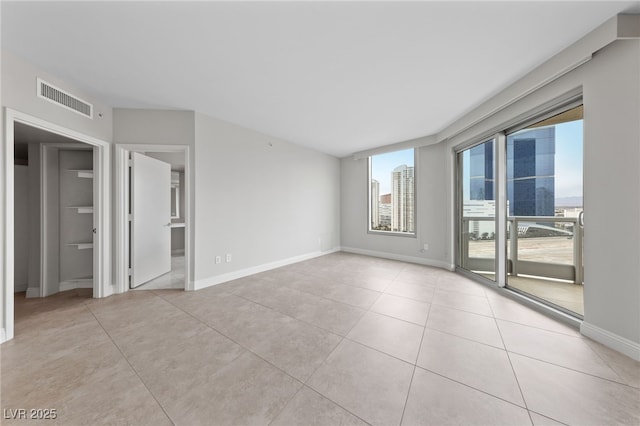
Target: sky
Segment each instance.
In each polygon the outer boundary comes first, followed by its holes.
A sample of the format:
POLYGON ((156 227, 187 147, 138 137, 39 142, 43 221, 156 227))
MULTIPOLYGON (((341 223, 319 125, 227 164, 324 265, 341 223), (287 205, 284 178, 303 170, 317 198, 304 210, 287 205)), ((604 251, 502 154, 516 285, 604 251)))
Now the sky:
MULTIPOLYGON (((583 185, 583 121, 579 120, 556 125, 555 198, 574 197, 581 197, 583 185)), ((403 164, 413 167, 414 161, 414 149, 409 149, 378 155, 372 157, 372 178, 380 182, 380 195, 391 193, 391 171, 396 167, 403 164)), ((464 194, 468 196, 468 151, 466 151, 465 166, 463 179, 465 183, 464 194)))
POLYGON ((414 166, 414 148, 410 149, 372 156, 371 161, 371 167, 372 179, 377 180, 380 184, 380 195, 391 193, 391 173, 393 169, 400 165, 414 166))
POLYGON ((556 198, 579 196, 583 196, 583 123, 581 120, 565 123, 556 126, 556 147, 555 170, 555 194, 556 198))
MULTIPOLYGON (((555 147, 556 151, 555 160, 555 198, 576 197, 583 197, 583 120, 577 120, 556 125, 555 134, 555 147)), ((465 151, 463 161, 464 165, 463 176, 464 187, 463 192, 467 200, 469 192, 469 151, 465 151)))

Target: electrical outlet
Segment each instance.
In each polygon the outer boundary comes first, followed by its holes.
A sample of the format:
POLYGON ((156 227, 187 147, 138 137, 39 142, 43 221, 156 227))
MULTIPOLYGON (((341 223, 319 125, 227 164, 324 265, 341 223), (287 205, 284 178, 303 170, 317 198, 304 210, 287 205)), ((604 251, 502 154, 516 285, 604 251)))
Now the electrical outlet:
POLYGON ((232 261, 232 255, 230 254, 226 254, 226 262, 228 263, 232 261))
POLYGON ((423 246, 423 250, 429 250, 429 244, 424 244, 423 246))
POLYGON ((221 256, 216 256, 215 258, 215 262, 216 264, 220 264, 221 262, 221 256))

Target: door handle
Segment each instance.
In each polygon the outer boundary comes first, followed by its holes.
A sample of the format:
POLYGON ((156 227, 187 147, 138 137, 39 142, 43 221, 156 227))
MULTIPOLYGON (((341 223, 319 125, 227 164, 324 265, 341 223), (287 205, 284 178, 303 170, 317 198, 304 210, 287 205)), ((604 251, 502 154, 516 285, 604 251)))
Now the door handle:
POLYGON ((584 227, 584 211, 581 211, 578 216, 578 224, 580 227, 584 227))
POLYGON ((165 225, 165 226, 170 227, 171 226, 171 222, 170 222, 165 225))

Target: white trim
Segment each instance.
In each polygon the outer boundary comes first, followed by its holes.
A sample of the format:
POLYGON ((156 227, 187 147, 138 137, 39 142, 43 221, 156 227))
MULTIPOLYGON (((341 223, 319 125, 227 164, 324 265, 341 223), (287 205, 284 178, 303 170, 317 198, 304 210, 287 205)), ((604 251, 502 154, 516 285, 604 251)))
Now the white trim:
POLYGON ((506 167, 507 163, 506 151, 507 147, 505 132, 500 132, 494 136, 494 156, 495 160, 494 165, 494 188, 497 208, 495 212, 497 216, 496 227, 496 247, 495 251, 497 259, 496 272, 495 276, 498 287, 504 287, 506 283, 507 259, 507 203, 507 172, 506 167))
POLYGON ((4 343, 7 340, 6 337, 5 329, 4 328, 0 328, 0 343, 4 343))
POLYGON ((83 289, 88 289, 93 288, 93 279, 76 279, 64 281, 59 283, 59 292, 61 292, 80 288, 83 289))
POLYGON ((342 247, 341 250, 345 252, 370 256, 412 263, 435 267, 451 271, 455 270, 455 265, 443 261, 421 258, 412 256, 402 255, 391 253, 348 247, 342 247))
POLYGON ((115 144, 115 225, 116 229, 115 236, 115 292, 119 294, 129 291, 129 228, 128 224, 129 218, 129 176, 128 169, 130 152, 166 152, 183 153, 185 161, 185 209, 184 213, 185 219, 185 291, 191 291, 195 289, 191 276, 191 260, 193 255, 191 247, 191 153, 189 145, 164 145, 142 144, 115 144))
POLYGON ((3 297, 3 318, 1 319, 3 328, 5 332, 4 337, 5 341, 13 339, 14 330, 14 218, 14 142, 14 122, 9 109, 5 108, 4 113, 5 138, 4 143, 4 183, 3 194, 4 192, 3 207, 4 221, 3 225, 4 243, 3 248, 4 270, 2 278, 4 290, 3 297))
POLYGON ((26 291, 26 293, 25 297, 28 298, 36 298, 41 297, 40 294, 40 287, 28 287, 26 291))
POLYGON ((78 141, 95 147, 97 161, 94 165, 94 170, 98 171, 94 179, 97 190, 94 194, 99 203, 94 203, 95 209, 94 215, 97 231, 94 242, 94 280, 93 297, 97 298, 109 296, 113 292, 110 284, 111 260, 110 217, 111 213, 110 194, 110 143, 9 108, 4 107, 4 174, 4 197, 3 201, 4 213, 3 229, 4 233, 4 272, 2 278, 4 285, 3 310, 4 314, 3 323, 6 334, 6 340, 12 339, 14 335, 14 269, 13 265, 14 223, 13 203, 14 181, 14 124, 17 122, 78 141))
POLYGON ((640 343, 635 342, 591 324, 583 321, 580 327, 581 334, 590 338, 625 355, 626 355, 637 361, 640 361, 640 343))
POLYGON ((339 247, 324 251, 318 251, 285 259, 251 267, 236 271, 207 278, 195 281, 194 282, 193 290, 200 290, 212 286, 226 282, 263 272, 314 258, 341 251, 339 247))

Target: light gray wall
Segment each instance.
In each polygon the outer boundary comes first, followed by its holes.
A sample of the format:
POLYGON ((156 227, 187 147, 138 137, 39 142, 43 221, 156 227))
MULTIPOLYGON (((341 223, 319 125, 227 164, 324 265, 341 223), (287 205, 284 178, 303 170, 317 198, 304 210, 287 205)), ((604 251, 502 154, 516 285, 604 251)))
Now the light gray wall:
POLYGON ((2 105, 47 121, 108 142, 112 140, 112 109, 106 105, 69 84, 45 72, 26 62, 7 50, 2 50, 2 105), (38 77, 94 105, 94 118, 90 119, 45 100, 37 97, 37 86, 36 82, 38 77), (98 117, 98 113, 102 113, 102 117, 98 117))
POLYGON ((179 110, 155 110, 114 108, 113 113, 113 142, 119 144, 146 144, 169 145, 194 145, 194 112, 179 110))
MULTIPOLYGON (((195 157, 195 116, 193 111, 158 110, 128 109, 116 108, 113 112, 113 140, 115 144, 186 145, 190 147, 190 165, 191 169, 190 176, 185 177, 189 180, 191 190, 190 215, 191 229, 189 230, 191 241, 191 248, 192 254, 194 249, 194 237, 196 230, 194 215, 196 201, 194 197, 195 175, 196 168, 195 157)), ((193 255, 189 266, 190 276, 194 276, 194 257, 193 255)), ((114 189, 115 187, 115 175, 114 177, 114 189)), ((112 214, 115 216, 115 209, 112 214)))
MULTIPOLYGON (((367 235, 367 161, 345 158, 341 160, 342 178, 342 246, 363 250, 383 252, 392 257, 415 257, 414 261, 454 264, 454 147, 473 141, 480 142, 487 133, 505 129, 504 125, 567 93, 582 88, 585 108, 584 133, 584 198, 586 227, 584 240, 585 278, 584 300, 585 306, 585 322, 640 344, 640 169, 638 165, 640 152, 640 40, 617 40, 600 51, 590 61, 553 82, 535 91, 504 109, 474 124, 475 118, 485 116, 500 103, 491 99, 446 129, 438 137, 440 144, 419 149, 417 238, 367 235), (429 243, 431 249, 422 255, 419 250, 423 243, 429 243)), ((515 84, 525 91, 529 82, 526 78, 515 84)))
POLYGON ((638 166, 640 158, 640 40, 620 40, 601 52, 588 65, 584 75, 585 118, 584 122, 585 146, 584 155, 585 167, 585 290, 585 321, 640 344, 640 170, 638 166))
POLYGON ((341 246, 346 250, 376 255, 382 254, 404 260, 446 268, 450 267, 446 229, 447 219, 443 206, 446 201, 446 188, 442 185, 444 172, 444 145, 438 144, 418 148, 416 162, 416 218, 417 223, 416 238, 400 236, 373 234, 367 232, 368 198, 368 160, 346 157, 341 160, 341 170, 342 174, 341 187, 341 246), (428 243, 429 249, 423 252, 423 245, 428 243))
MULTIPOLYGON (((539 89, 505 109, 484 120, 446 142, 448 152, 442 160, 448 162, 447 169, 453 169, 451 151, 456 145, 475 140, 480 141, 479 136, 514 119, 577 88, 582 88, 584 100, 584 181, 585 233, 584 243, 585 283, 584 289, 585 322, 632 341, 640 344, 640 237, 640 175, 638 164, 640 151, 640 40, 617 40, 599 51, 590 61, 543 88, 539 89)), ((444 185, 453 189, 452 173, 446 173, 444 185)), ((446 206, 452 206, 453 190, 447 192, 446 206)), ((485 105, 481 105, 469 116, 480 116, 485 105)), ((464 128, 464 117, 452 127, 464 128)), ((448 227, 448 234, 453 236, 453 223, 450 219, 448 227)), ((453 219, 453 210, 449 207, 447 215, 453 219)), ((526 87, 526 79, 520 84, 526 87)))
POLYGON ((329 250, 340 245, 340 164, 337 158, 314 151, 219 120, 196 113, 196 239, 195 243, 196 269, 195 279, 203 282, 216 276, 298 256, 329 250), (214 258, 218 255, 223 257, 228 253, 232 254, 232 263, 214 264, 214 258))
POLYGON ((29 259, 29 182, 28 166, 16 165, 14 167, 14 292, 22 292, 26 291, 28 281, 29 259))
MULTIPOLYGON (((71 85, 53 76, 22 60, 12 53, 2 49, 0 53, 1 105, 15 110, 108 142, 112 140, 112 109, 108 106, 71 85), (94 105, 96 117, 92 120, 70 111, 37 97, 36 86, 36 77, 40 77, 48 82, 62 89, 78 96, 94 105), (101 118, 97 116, 98 112, 102 114, 101 118)), ((39 250, 37 256, 30 256, 29 263, 29 287, 39 287, 39 250), (34 264, 37 263, 37 269, 34 264)), ((0 326, 4 329, 4 299, 2 299, 0 310, 0 316, 3 320, 0 326)), ((0 174, 0 186, 4 195, 5 179, 4 174, 0 174)), ((0 134, 4 140, 4 120, 0 120, 0 134)), ((4 229, 0 229, 0 242, 5 240, 4 229)), ((37 229, 31 228, 31 232, 39 236, 39 225, 37 229)), ((3 165, 5 161, 4 148, 0 155, 3 165)), ((0 215, 4 224, 4 211, 0 215)), ((32 193, 36 191, 35 187, 31 186, 32 193)), ((5 257, 4 253, 0 248, 0 253, 5 257)), ((30 182, 32 182, 32 177, 30 172, 30 182)), ((30 237, 30 241, 36 237, 30 237)), ((3 140, 4 145, 8 142, 3 140)))

